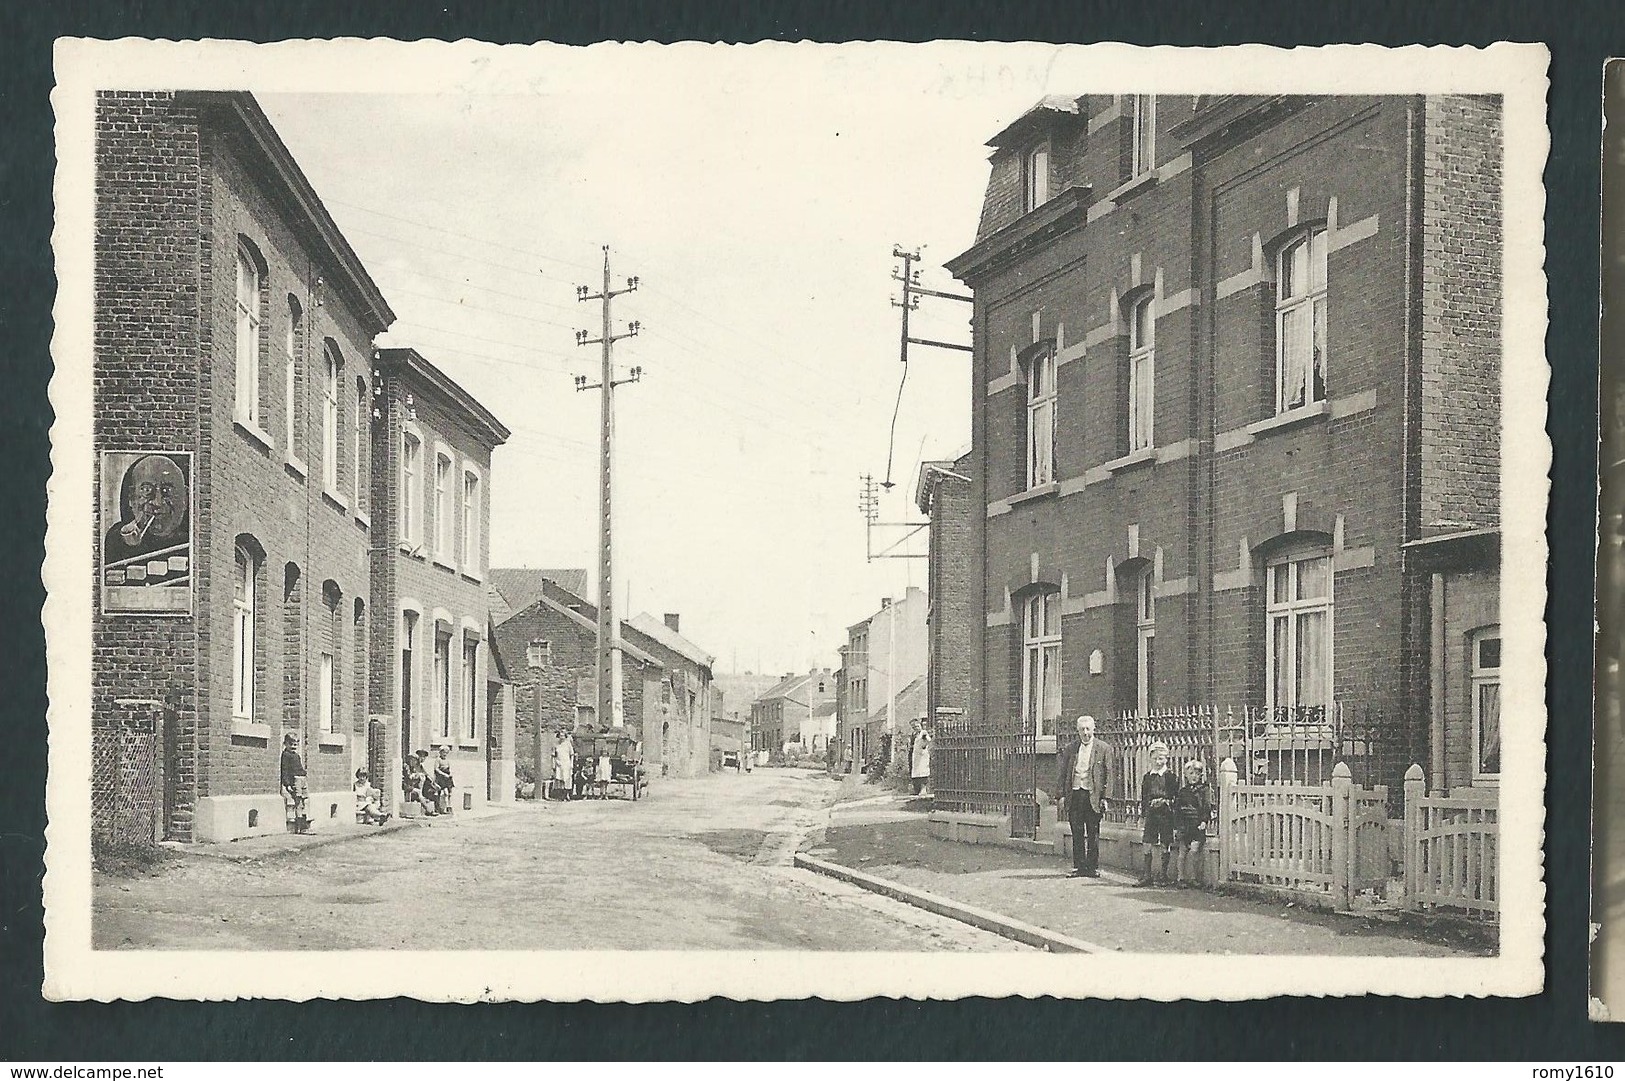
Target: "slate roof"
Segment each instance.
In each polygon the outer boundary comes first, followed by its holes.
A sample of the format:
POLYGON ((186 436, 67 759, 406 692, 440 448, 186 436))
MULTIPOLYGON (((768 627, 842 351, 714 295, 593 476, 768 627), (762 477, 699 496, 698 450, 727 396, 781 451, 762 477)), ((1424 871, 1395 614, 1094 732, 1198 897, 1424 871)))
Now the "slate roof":
POLYGON ((667 626, 664 620, 646 612, 641 612, 626 621, 627 624, 701 667, 711 668, 715 658, 680 633, 667 626))
MULTIPOLYGON (((581 569, 520 568, 488 568, 487 579, 502 597, 510 614, 530 607, 544 592, 543 581, 552 581, 575 596, 584 596, 587 586, 587 570, 581 569)), ((507 617, 498 618, 492 613, 498 624, 507 617)))

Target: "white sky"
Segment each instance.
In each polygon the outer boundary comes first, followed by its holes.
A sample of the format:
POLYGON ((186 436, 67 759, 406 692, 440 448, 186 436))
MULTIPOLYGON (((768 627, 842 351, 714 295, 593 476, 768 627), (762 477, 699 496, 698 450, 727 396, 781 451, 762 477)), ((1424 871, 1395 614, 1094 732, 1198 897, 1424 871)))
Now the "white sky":
MULTIPOLYGON (((883 477, 900 370, 892 245, 925 245, 925 285, 960 290, 939 264, 972 243, 987 173, 985 140, 1047 92, 1053 46, 875 48, 845 46, 762 49, 627 49, 618 64, 575 50, 554 52, 532 95, 259 93, 260 102, 400 317, 383 344, 414 346, 489 406, 515 433, 494 457, 492 565, 596 567, 598 396, 572 390, 575 373, 597 376, 597 347, 575 348, 573 330, 598 328, 597 305, 574 302, 576 284, 599 284, 600 245, 609 243, 617 286, 636 273, 641 289, 615 303, 617 330, 637 318, 643 334, 617 346, 618 367, 644 366, 644 382, 618 391, 617 600, 634 610, 681 612, 684 632, 730 668, 776 671, 833 663, 845 629, 910 584, 924 586, 924 559, 865 562, 864 526, 857 508, 860 473, 883 477)), ((950 456, 969 442, 969 354, 915 347, 897 426, 892 492, 880 500, 883 521, 918 520, 911 498, 919 460, 950 456)), ((928 298, 914 318, 914 335, 968 343, 968 306, 928 298)))

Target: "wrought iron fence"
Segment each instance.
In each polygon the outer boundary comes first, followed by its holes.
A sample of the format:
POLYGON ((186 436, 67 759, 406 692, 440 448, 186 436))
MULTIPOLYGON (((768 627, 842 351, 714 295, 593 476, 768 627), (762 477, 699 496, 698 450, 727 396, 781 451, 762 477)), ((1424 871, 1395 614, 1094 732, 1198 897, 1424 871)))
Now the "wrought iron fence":
MULTIPOLYGON (((938 714, 931 754, 933 801, 934 808, 965 813, 1003 815, 1011 813, 1020 772, 1016 767, 1022 741, 1020 734, 959 715, 938 714)), ((1028 801, 1035 799, 1028 784, 1028 801)))
POLYGON ((1326 706, 1283 708, 1244 707, 1241 729, 1244 739, 1240 755, 1234 755, 1241 778, 1250 783, 1327 784, 1338 761, 1348 764, 1354 785, 1388 787, 1389 810, 1396 817, 1402 813, 1404 773, 1415 756, 1415 735, 1408 718, 1400 711, 1376 704, 1339 702, 1326 706))

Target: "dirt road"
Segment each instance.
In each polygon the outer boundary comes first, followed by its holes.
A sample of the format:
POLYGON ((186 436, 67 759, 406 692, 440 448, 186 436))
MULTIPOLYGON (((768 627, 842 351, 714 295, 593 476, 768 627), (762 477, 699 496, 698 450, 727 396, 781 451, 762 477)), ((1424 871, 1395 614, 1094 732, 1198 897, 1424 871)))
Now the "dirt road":
POLYGON ((689 780, 659 779, 643 799, 522 805, 485 819, 448 818, 332 845, 248 859, 182 851, 154 877, 96 877, 93 924, 95 946, 106 949, 631 949, 1020 950, 1016 943, 789 866, 797 841, 825 821, 838 786, 821 775, 803 771, 759 769, 747 775, 728 772, 689 780))

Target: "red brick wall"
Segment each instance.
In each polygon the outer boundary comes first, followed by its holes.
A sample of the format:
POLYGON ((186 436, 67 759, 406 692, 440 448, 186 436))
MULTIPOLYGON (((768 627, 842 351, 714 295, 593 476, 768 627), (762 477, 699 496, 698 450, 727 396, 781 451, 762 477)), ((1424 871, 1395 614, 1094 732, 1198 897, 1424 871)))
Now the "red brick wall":
POLYGON ((1438 521, 1477 527, 1498 526, 1500 425, 1501 213, 1502 146, 1498 97, 1452 95, 1425 99, 1424 216, 1421 237, 1422 310, 1421 527, 1425 530, 1438 521))
MULTIPOLYGON (((980 509, 975 505, 972 480, 941 476, 935 479, 931 507, 928 576, 930 650, 928 672, 929 715, 935 719, 939 706, 962 710, 970 720, 980 710, 976 689, 980 682, 978 670, 980 607, 976 604, 980 561, 974 538, 980 509)), ((969 453, 952 466, 962 476, 972 468, 969 453)), ((844 672, 836 685, 844 710, 845 689, 844 672)))
MULTIPOLYGON (((282 361, 289 292, 306 302, 305 366, 321 362, 311 345, 332 337, 347 357, 348 398, 355 398, 354 376, 366 376, 371 334, 340 298, 316 293, 314 256, 239 161, 240 149, 220 124, 163 94, 113 93, 98 97, 97 206, 96 449, 151 447, 194 450, 194 616, 188 619, 94 618, 96 701, 99 714, 113 697, 181 694, 179 753, 180 795, 170 831, 189 838, 194 800, 205 796, 276 792, 281 731, 289 719, 299 723, 313 789, 349 787, 350 752, 315 751, 315 654, 297 650, 321 616, 319 584, 331 579, 343 593, 345 610, 368 594, 367 529, 350 513, 320 496, 318 460, 308 481, 285 464, 286 408, 282 361), (265 554, 258 570, 256 721, 271 726, 270 736, 233 735, 229 584, 239 535, 265 554), (263 436, 235 425, 235 262, 240 236, 249 239, 263 264, 260 389, 263 436), (288 564, 297 565, 302 586, 286 610, 283 588, 288 564)), ((346 729, 359 739, 366 720, 355 674, 364 669, 365 639, 346 633, 338 644, 337 675, 346 729)), ((307 438, 320 413, 306 408, 307 438)), ((302 380, 308 398, 316 381, 302 380)))

